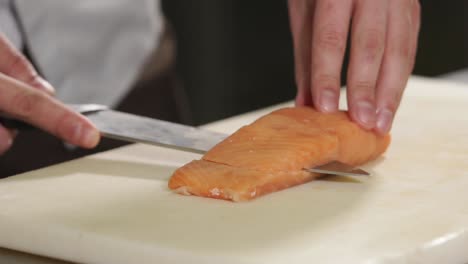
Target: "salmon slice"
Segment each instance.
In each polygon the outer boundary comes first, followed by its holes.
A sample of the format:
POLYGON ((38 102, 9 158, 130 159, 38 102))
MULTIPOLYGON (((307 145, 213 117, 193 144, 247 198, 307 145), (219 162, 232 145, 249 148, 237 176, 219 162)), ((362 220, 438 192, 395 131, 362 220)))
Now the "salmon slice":
POLYGON ((322 165, 334 160, 357 166, 374 159, 383 153, 387 148, 390 142, 390 135, 380 136, 373 132, 362 129, 350 120, 346 112, 340 112, 329 114, 320 113, 308 107, 293 107, 280 109, 262 117, 251 124, 243 127, 208 151, 200 160, 195 160, 176 170, 169 181, 169 188, 186 195, 192 195, 236 201, 247 201, 256 197, 310 181, 321 175, 309 172, 302 169, 322 165))
POLYGON ((316 173, 312 173, 302 170, 269 172, 246 168, 238 168, 223 164, 216 163, 204 160, 195 160, 179 168, 170 180, 169 187, 179 193, 187 195, 193 195, 212 198, 236 201, 246 201, 265 194, 290 187, 296 185, 312 180, 320 175, 316 173))

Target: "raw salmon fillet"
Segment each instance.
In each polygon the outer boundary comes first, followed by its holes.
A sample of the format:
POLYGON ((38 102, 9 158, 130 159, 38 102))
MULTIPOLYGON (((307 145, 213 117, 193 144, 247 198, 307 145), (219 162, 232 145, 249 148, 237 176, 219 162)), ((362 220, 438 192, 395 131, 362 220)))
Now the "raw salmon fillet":
POLYGON ((200 160, 195 160, 176 170, 169 181, 169 188, 186 195, 192 195, 236 201, 246 201, 265 194, 277 191, 313 180, 321 175, 303 170, 325 164, 334 160, 357 166, 374 159, 383 153, 387 148, 390 142, 390 135, 380 136, 371 131, 366 131, 351 121, 345 111, 330 114, 326 114, 318 112, 309 107, 294 107, 280 109, 262 117, 251 124, 243 127, 208 151, 200 160))

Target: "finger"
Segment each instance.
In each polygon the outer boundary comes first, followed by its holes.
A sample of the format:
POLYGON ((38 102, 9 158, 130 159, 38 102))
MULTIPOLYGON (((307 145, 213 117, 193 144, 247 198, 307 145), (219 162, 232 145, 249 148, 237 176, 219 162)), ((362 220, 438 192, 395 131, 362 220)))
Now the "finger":
POLYGON ((295 79, 297 87, 296 105, 302 106, 307 105, 312 105, 310 89, 310 53, 312 25, 313 21, 312 21, 314 5, 315 2, 306 0, 288 0, 289 9, 290 23, 293 40, 294 52, 295 74, 295 79))
POLYGON ((9 150, 13 143, 13 136, 11 132, 11 131, 0 125, 0 155, 4 154, 7 150, 9 150))
POLYGON ((376 130, 378 133, 385 134, 389 132, 391 128, 395 114, 400 103, 402 95, 410 73, 411 63, 412 28, 411 27, 411 2, 407 0, 391 0, 389 4, 388 12, 387 41, 385 49, 382 67, 379 76, 377 87, 377 115, 376 130))
POLYGON ((87 148, 96 146, 100 137, 99 133, 92 123, 84 117, 74 112, 50 96, 8 76, 0 74, 0 106, 0 110, 12 116, 32 124, 72 144, 87 148))
MULTIPOLYGON (((36 75, 35 75, 28 80, 30 81, 25 81, 25 82, 33 87, 45 92, 46 93, 53 96, 54 94, 55 96, 55 90, 51 84, 36 73, 36 75)), ((22 79, 17 79, 20 80, 22 79)))
POLYGON ((54 94, 54 90, 52 86, 39 75, 32 65, 23 54, 17 50, 11 42, 2 34, 0 34, 0 54, 2 58, 0 61, 0 72, 23 82, 24 82, 49 94, 54 94))
POLYGON ((314 106, 319 110, 325 112, 332 112, 338 109, 341 70, 345 51, 348 31, 352 8, 352 0, 318 0, 316 6, 314 21, 314 26, 312 36, 311 69, 311 86, 314 106))
POLYGON ((354 10, 351 39, 351 43, 350 62, 347 75, 347 99, 351 118, 356 122, 366 129, 370 129, 374 128, 376 120, 375 93, 376 84, 381 62, 383 57, 386 34, 387 12, 387 0, 363 0, 357 2, 354 10))
POLYGON ((421 9, 420 5, 419 0, 411 0, 412 7, 411 22, 411 26, 412 30, 411 35, 411 41, 410 62, 410 73, 412 72, 415 64, 417 49, 418 43, 418 39, 420 27, 420 23, 421 9))

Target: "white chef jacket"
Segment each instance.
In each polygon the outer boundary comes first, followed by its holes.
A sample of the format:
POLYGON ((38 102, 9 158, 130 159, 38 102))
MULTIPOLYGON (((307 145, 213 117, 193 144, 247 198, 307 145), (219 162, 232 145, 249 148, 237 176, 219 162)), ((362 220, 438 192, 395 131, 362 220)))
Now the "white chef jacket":
POLYGON ((24 44, 30 52, 33 60, 44 76, 55 88, 59 99, 67 103, 97 103, 113 106, 119 102, 129 91, 150 53, 157 47, 159 37, 162 31, 162 18, 158 0, 0 0, 0 30, 20 49, 24 44))

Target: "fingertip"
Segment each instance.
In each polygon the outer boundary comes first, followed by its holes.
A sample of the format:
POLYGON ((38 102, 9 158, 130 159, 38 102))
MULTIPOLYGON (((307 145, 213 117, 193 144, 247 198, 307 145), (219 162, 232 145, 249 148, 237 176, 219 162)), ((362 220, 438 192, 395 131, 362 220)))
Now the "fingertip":
POLYGON ((354 121, 358 123, 361 127, 368 130, 373 129, 376 125, 376 111, 374 105, 370 102, 363 100, 365 101, 360 101, 356 103, 355 107, 351 107, 351 116, 353 117, 354 121))
POLYGON ((389 133, 391 129, 394 117, 394 113, 388 109, 379 109, 377 112, 376 130, 378 134, 384 135, 389 133))
POLYGON ((65 114, 66 115, 58 125, 57 136, 61 138, 67 142, 74 145, 85 148, 92 148, 96 146, 99 142, 100 138, 100 133, 92 123, 85 117, 73 112, 65 114))
POLYGON ((94 127, 88 127, 90 128, 86 128, 82 136, 82 146, 85 148, 93 148, 97 146, 100 140, 100 132, 94 127))
POLYGON ((81 127, 78 128, 75 136, 79 139, 80 144, 79 145, 84 148, 93 148, 97 146, 100 140, 101 135, 100 134, 99 130, 92 124, 90 120, 85 117, 84 116, 84 121, 81 126, 81 127))

